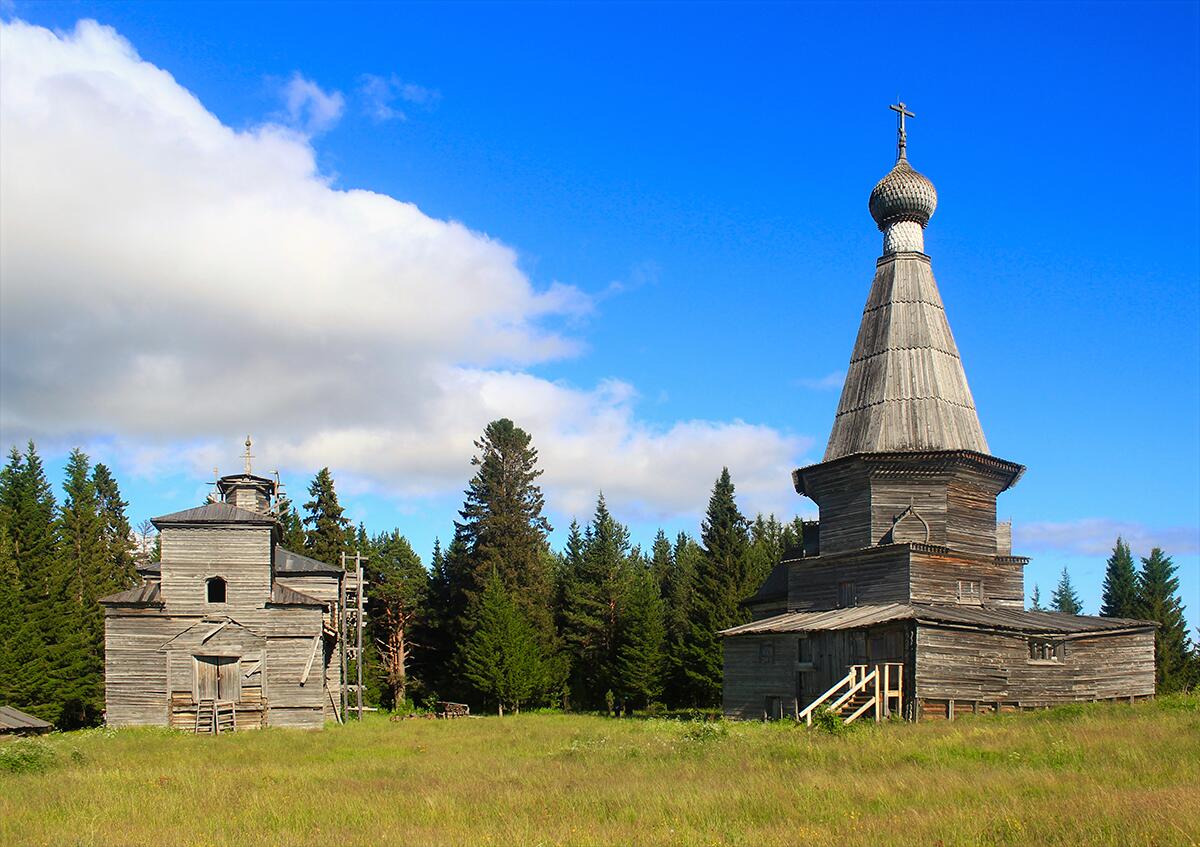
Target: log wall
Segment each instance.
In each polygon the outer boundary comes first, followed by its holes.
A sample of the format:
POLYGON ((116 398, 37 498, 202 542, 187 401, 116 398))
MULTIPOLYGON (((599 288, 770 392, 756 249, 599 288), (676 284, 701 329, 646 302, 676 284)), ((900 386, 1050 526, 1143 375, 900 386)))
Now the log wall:
POLYGON ((193 527, 167 525, 161 531, 161 572, 162 598, 167 608, 177 614, 236 613, 243 610, 261 608, 270 597, 272 573, 272 530, 270 526, 244 525, 193 527), (206 579, 216 576, 226 579, 226 603, 211 604, 206 601, 206 579))

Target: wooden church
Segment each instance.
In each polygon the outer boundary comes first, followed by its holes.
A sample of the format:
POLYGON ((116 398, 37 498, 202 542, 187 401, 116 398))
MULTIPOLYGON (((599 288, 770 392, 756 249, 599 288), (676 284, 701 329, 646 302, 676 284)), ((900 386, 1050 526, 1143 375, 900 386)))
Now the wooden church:
POLYGON ((1024 611, 1024 569, 1029 559, 1011 554, 1011 526, 996 521, 996 497, 1019 481, 1025 467, 990 454, 924 246, 923 233, 938 202, 933 183, 911 167, 906 157, 905 106, 900 103, 897 164, 872 190, 868 209, 883 234, 883 256, 879 257, 823 462, 793 472, 794 489, 819 505, 819 521, 806 526, 803 549, 789 553, 746 604, 753 622, 724 631, 724 712, 729 717, 811 719, 817 708, 828 708, 847 721, 898 714, 910 719, 1013 710, 1081 700, 1144 698, 1155 694, 1153 622, 1024 611))
POLYGON ((244 473, 220 477, 208 504, 153 519, 161 539, 160 563, 143 570, 141 585, 101 599, 105 614, 106 723, 110 726, 159 725, 200 732, 216 732, 274 726, 319 728, 346 715, 349 685, 346 670, 360 644, 362 615, 361 566, 348 570, 312 559, 280 546, 281 527, 274 508, 279 488, 278 481, 251 473, 248 437, 244 473))

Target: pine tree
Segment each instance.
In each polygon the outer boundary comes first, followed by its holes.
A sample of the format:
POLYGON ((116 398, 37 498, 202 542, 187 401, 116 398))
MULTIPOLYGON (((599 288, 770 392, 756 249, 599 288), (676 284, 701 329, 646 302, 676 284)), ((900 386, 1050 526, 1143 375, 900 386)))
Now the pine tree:
POLYGON ((1039 586, 1035 583, 1031 597, 1030 611, 1045 611, 1041 601, 1040 590, 1039 586))
POLYGON ((615 665, 614 690, 618 692, 623 702, 627 701, 636 707, 645 707, 662 696, 665 679, 665 658, 664 649, 666 634, 664 606, 659 593, 658 581, 650 567, 639 566, 631 570, 624 592, 625 602, 620 627, 615 665))
POLYGON ((660 597, 665 600, 668 595, 672 572, 674 568, 674 563, 672 545, 665 532, 660 528, 656 533, 652 547, 650 568, 659 590, 660 597))
POLYGON ((521 705, 542 696, 550 683, 548 671, 537 631, 511 596, 496 570, 485 583, 476 603, 476 625, 464 643, 461 656, 464 675, 487 700, 497 703, 501 716, 506 708, 519 711, 521 705))
POLYGON ((14 684, 18 669, 18 640, 24 619, 24 607, 20 583, 20 577, 13 554, 11 540, 9 536, 7 516, 0 509, 0 704, 16 703, 18 693, 14 684))
POLYGON ((104 663, 103 612, 97 601, 111 586, 108 561, 110 552, 99 496, 92 478, 89 458, 77 448, 68 456, 63 502, 58 523, 59 549, 57 573, 58 635, 50 654, 58 715, 54 722, 61 728, 74 728, 96 723, 103 709, 103 675, 104 663))
POLYGON ((1136 614, 1138 596, 1136 575, 1133 558, 1128 544, 1118 537, 1112 554, 1107 561, 1100 612, 1100 616, 1124 618, 1133 618, 1136 614))
POLYGON ((746 617, 745 611, 738 606, 746 582, 748 537, 745 519, 738 509, 734 498, 735 490, 726 467, 716 482, 702 527, 703 553, 695 576, 691 616, 683 646, 684 671, 699 705, 710 706, 720 702, 723 671, 719 631, 742 622, 746 617))
POLYGON ((1057 612, 1074 615, 1080 615, 1082 607, 1079 597, 1072 584, 1066 567, 1064 566, 1061 573, 1059 582, 1052 594, 1051 600, 1052 608, 1057 612))
POLYGON ((740 590, 742 597, 750 596, 760 587, 774 568, 782 559, 785 550, 784 527, 773 514, 765 518, 760 512, 750 526, 750 545, 747 558, 748 568, 745 581, 740 590))
POLYGON ((398 529, 371 539, 367 572, 371 590, 369 594, 368 625, 371 640, 377 650, 386 688, 381 704, 387 707, 402 707, 408 697, 409 675, 414 644, 413 637, 423 611, 428 587, 428 577, 418 555, 398 529))
POLYGON ((288 495, 280 493, 275 506, 282 531, 281 543, 284 548, 295 552, 299 552, 305 549, 306 535, 301 517, 288 495))
POLYGON ((304 505, 306 516, 303 522, 307 529, 305 548, 306 555, 329 564, 339 565, 342 553, 348 551, 351 530, 349 520, 345 518, 337 497, 332 476, 328 467, 320 470, 307 490, 312 499, 304 505))
POLYGON ((548 650, 554 639, 552 611, 552 576, 547 553, 549 549, 547 538, 551 528, 543 514, 544 498, 536 481, 543 473, 537 466, 537 450, 533 448, 531 436, 507 418, 489 423, 475 446, 480 452, 472 458, 472 465, 477 469, 469 484, 456 529, 466 545, 469 567, 463 589, 469 597, 478 593, 494 571, 533 625, 548 650))
POLYGON ((611 517, 602 494, 598 498, 594 516, 584 537, 581 560, 568 588, 564 614, 564 634, 572 655, 572 692, 577 699, 594 709, 599 705, 606 692, 615 687, 619 628, 624 605, 629 548, 629 530, 611 517))
POLYGON ((133 532, 125 512, 128 502, 122 499, 118 483, 106 465, 97 462, 93 470, 92 482, 96 492, 98 511, 102 521, 103 538, 107 552, 105 572, 101 576, 98 592, 101 596, 128 588, 137 583, 135 560, 136 545, 133 532))
POLYGON ((447 557, 441 546, 440 539, 435 538, 424 594, 423 614, 418 618, 414 631, 414 639, 422 646, 413 656, 413 673, 422 680, 425 696, 432 701, 438 699, 438 692, 447 693, 446 683, 451 677, 447 671, 454 658, 453 644, 448 641, 450 614, 450 581, 446 566, 447 557))
POLYGON ((668 705, 675 707, 697 705, 698 698, 686 670, 685 645, 690 634, 690 625, 693 602, 693 590, 695 579, 703 553, 698 544, 684 532, 680 532, 676 538, 672 553, 672 567, 665 593, 666 608, 665 612, 668 649, 664 698, 668 705))
POLYGON ((804 534, 804 523, 801 517, 795 516, 789 523, 784 525, 782 533, 781 542, 782 549, 785 554, 795 551, 802 551, 804 534))
POLYGON ((1182 602, 1178 595, 1179 581, 1173 561, 1160 548, 1154 547, 1149 557, 1143 557, 1138 579, 1137 617, 1159 623, 1155 636, 1156 680, 1159 692, 1173 691, 1183 686, 1188 679, 1190 668, 1190 641, 1182 602))

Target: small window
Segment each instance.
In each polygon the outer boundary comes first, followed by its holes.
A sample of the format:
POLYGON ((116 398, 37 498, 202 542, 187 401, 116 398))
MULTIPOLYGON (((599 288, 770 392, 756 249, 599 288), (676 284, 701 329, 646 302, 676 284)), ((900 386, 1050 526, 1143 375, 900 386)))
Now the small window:
POLYGON ((977 580, 958 580, 957 599, 959 603, 980 605, 982 602, 982 595, 981 582, 977 580))
POLYGON ((813 664, 812 645, 811 640, 806 636, 801 636, 798 640, 798 662, 802 664, 813 664))
POLYGON ((206 580, 206 598, 208 603, 226 603, 226 581, 220 577, 212 577, 206 580))
POLYGON ((1056 642, 1043 638, 1029 638, 1029 661, 1060 662, 1066 658, 1066 643, 1061 641, 1056 642))
POLYGON ((760 664, 774 664, 774 643, 764 643, 760 644, 759 655, 759 660, 760 664))
POLYGON ((845 581, 838 584, 838 607, 841 608, 857 607, 857 597, 856 586, 854 582, 845 581))

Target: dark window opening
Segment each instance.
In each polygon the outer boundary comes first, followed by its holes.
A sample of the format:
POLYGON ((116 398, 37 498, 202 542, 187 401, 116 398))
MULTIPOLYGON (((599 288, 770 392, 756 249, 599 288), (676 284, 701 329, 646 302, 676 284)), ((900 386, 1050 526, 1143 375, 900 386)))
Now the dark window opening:
POLYGON ((1029 638, 1029 660, 1035 661, 1059 662, 1066 658, 1066 642, 1054 642, 1044 638, 1029 638))
POLYGON ((774 643, 764 643, 760 644, 759 655, 759 660, 760 664, 772 664, 774 661, 774 643))
POLYGON ((206 598, 208 603, 226 603, 226 581, 220 577, 212 577, 206 580, 206 598))
POLYGON ((857 607, 857 595, 855 582, 846 582, 840 582, 838 586, 838 607, 841 608, 857 607))
POLYGON ((812 646, 810 639, 806 636, 803 636, 798 639, 798 662, 805 664, 809 664, 813 663, 812 646))

